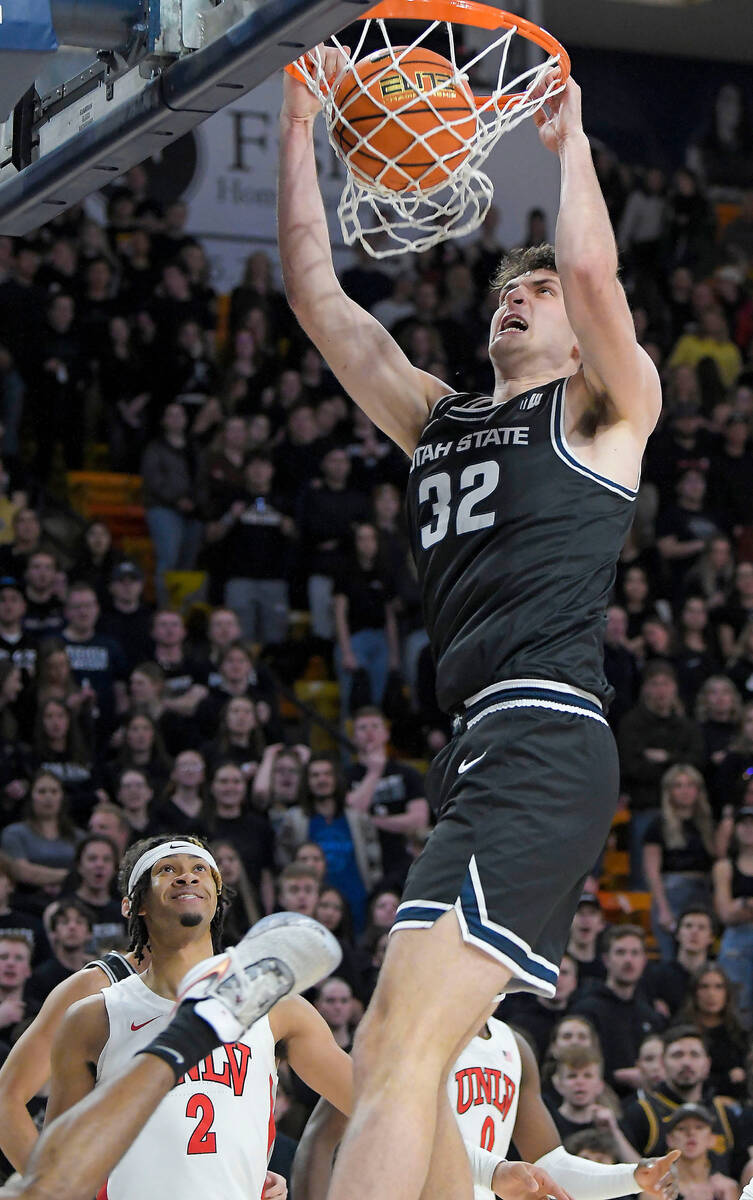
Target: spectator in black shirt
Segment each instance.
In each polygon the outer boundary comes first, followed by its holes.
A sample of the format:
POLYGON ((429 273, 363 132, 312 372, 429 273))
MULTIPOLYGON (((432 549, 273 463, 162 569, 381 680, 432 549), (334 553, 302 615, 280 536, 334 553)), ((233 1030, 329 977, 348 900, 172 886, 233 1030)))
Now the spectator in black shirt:
POLYGON ((87 907, 76 896, 69 896, 56 903, 49 920, 50 938, 53 956, 35 970, 29 983, 29 1004, 35 1012, 40 1008, 51 991, 60 983, 69 978, 84 966, 91 956, 92 917, 87 907))
POLYGON ((257 668, 251 653, 244 642, 236 642, 229 645, 223 653, 219 663, 219 682, 212 687, 197 709, 196 718, 199 730, 204 738, 208 739, 216 734, 223 709, 231 698, 241 696, 249 697, 254 703, 257 721, 265 738, 270 741, 280 740, 281 730, 278 717, 274 686, 267 670, 261 665, 257 668))
POLYGON ((14 251, 12 276, 0 282, 0 340, 10 351, 24 380, 31 376, 38 360, 38 345, 39 331, 44 322, 45 291, 36 284, 35 279, 40 263, 39 252, 33 244, 19 239, 14 244, 14 251))
POLYGON ((26 611, 26 604, 22 589, 14 577, 2 577, 0 581, 0 660, 8 658, 21 672, 23 683, 27 686, 35 674, 37 654, 37 642, 24 631, 24 619, 26 611))
POLYGON ((583 892, 572 921, 567 952, 577 962, 579 991, 583 995, 593 981, 606 979, 606 969, 599 950, 599 941, 605 926, 604 914, 598 896, 592 892, 583 892))
POLYGON ((90 833, 77 846, 73 879, 73 895, 83 902, 92 917, 92 943, 89 948, 95 953, 101 948, 117 948, 123 943, 126 933, 126 922, 122 915, 120 901, 113 895, 120 857, 118 848, 114 842, 100 834, 90 833))
POLYGON ((686 1200, 707 1195, 717 1200, 738 1200, 740 1189, 738 1182, 717 1170, 713 1172, 709 1154, 716 1142, 715 1119, 712 1111, 698 1104, 681 1105, 666 1121, 665 1132, 667 1145, 670 1150, 680 1149, 682 1155, 674 1165, 680 1196, 686 1200))
POLYGON ((744 1064, 748 1045, 747 1037, 740 1023, 729 979, 719 965, 709 963, 692 978, 686 1003, 680 1014, 680 1020, 695 1025, 703 1032, 711 1061, 708 1082, 714 1092, 740 1098, 744 1097, 746 1080, 744 1064))
POLYGON ((691 712, 701 686, 714 672, 720 669, 719 652, 713 630, 710 624, 706 601, 702 597, 690 595, 683 601, 678 620, 678 643, 674 657, 680 695, 687 711, 691 712))
POLYGON ((682 596, 684 580, 688 572, 697 562, 709 538, 723 531, 718 518, 705 507, 706 480, 702 470, 690 469, 681 474, 676 487, 676 502, 660 512, 656 525, 657 548, 666 567, 672 597, 676 601, 682 596))
POLYGON ((28 982, 32 974, 31 965, 32 947, 26 931, 8 932, 0 934, 0 1038, 10 1042, 13 1028, 24 1019, 29 1009, 33 1009, 29 999, 28 982))
POLYGON ((129 672, 138 664, 151 658, 154 652, 154 645, 151 634, 152 612, 143 602, 144 577, 140 569, 134 562, 124 561, 117 565, 112 572, 109 585, 110 602, 101 615, 98 625, 99 631, 117 642, 123 650, 129 672))
POLYGON ((377 530, 374 525, 363 523, 356 527, 354 552, 349 560, 343 563, 334 584, 335 624, 337 636, 336 663, 340 687, 341 715, 344 720, 358 704, 353 702, 355 685, 368 686, 368 695, 362 701, 379 706, 382 702, 389 670, 399 666, 398 630, 394 607, 394 582, 381 560, 377 530))
POLYGON ((147 775, 144 771, 134 768, 125 768, 118 778, 115 789, 115 798, 121 809, 130 829, 129 845, 140 839, 154 836, 158 828, 151 815, 150 807, 154 796, 154 791, 147 775))
POLYGON ((24 936, 32 948, 32 965, 37 966, 51 953, 43 923, 40 918, 13 906, 15 882, 7 860, 3 855, 0 859, 0 937, 12 933, 24 936))
POLYGON ((77 583, 87 583, 94 589, 101 607, 109 602, 108 586, 112 573, 122 556, 113 546, 112 536, 106 522, 94 520, 87 528, 77 557, 70 571, 69 578, 77 583))
POLYGON ((712 456, 709 477, 709 502, 715 511, 723 514, 733 533, 738 536, 744 527, 751 524, 753 509, 753 456, 750 445, 751 428, 747 415, 733 411, 726 421, 723 434, 723 443, 719 451, 712 456))
POLYGON ((153 658, 162 671, 165 682, 164 704, 166 709, 188 719, 193 716, 199 703, 207 696, 207 668, 185 651, 185 643, 187 634, 184 620, 180 614, 167 608, 154 613, 151 632, 154 644, 153 658))
POLYGON ((26 613, 24 619, 24 630, 39 642, 46 638, 55 637, 61 633, 65 623, 63 605, 57 591, 58 566, 54 555, 45 550, 37 550, 29 555, 24 575, 26 604, 26 613))
POLYGON ((717 914, 725 926, 719 950, 718 964, 737 987, 742 1022, 749 1028, 753 1025, 753 804, 744 802, 734 815, 734 838, 729 857, 720 858, 713 866, 714 903, 717 914))
POLYGON ((724 653, 731 655, 735 652, 735 642, 741 635, 745 627, 753 618, 753 563, 744 560, 737 563, 735 571, 734 589, 727 604, 717 611, 716 616, 720 639, 724 653))
POLYGON ((96 594, 88 584, 74 583, 69 590, 65 608, 66 624, 62 636, 74 676, 82 685, 91 687, 96 693, 99 712, 97 727, 98 738, 102 742, 110 736, 115 726, 117 714, 124 711, 127 703, 125 658, 121 649, 114 641, 96 632, 99 610, 96 594))
POLYGON ((66 469, 80 469, 83 460, 85 388, 89 372, 84 356, 84 349, 75 329, 75 304, 72 296, 60 292, 51 298, 47 308, 47 325, 39 334, 37 367, 30 379, 30 406, 37 446, 33 467, 41 480, 49 475, 55 444, 60 442, 66 469))
POLYGON ((406 848, 407 837, 426 831, 429 824, 429 812, 423 779, 414 768, 388 755, 389 727, 383 714, 377 707, 365 707, 355 713, 353 723, 353 739, 357 752, 357 760, 346 769, 347 807, 367 815, 377 831, 381 847, 383 877, 389 885, 401 887, 411 861, 406 848))
POLYGON ((680 762, 699 767, 703 765, 704 751, 702 734, 696 723, 683 716, 679 705, 676 676, 672 665, 660 659, 646 665, 638 703, 622 720, 618 733, 622 786, 629 796, 631 818, 630 829, 631 887, 644 887, 642 856, 643 837, 647 828, 659 813, 661 780, 668 767, 680 762))
POLYGON ((715 852, 713 823, 702 774, 690 764, 676 764, 665 773, 661 782, 661 815, 653 820, 645 832, 643 850, 643 871, 652 894, 652 925, 662 959, 669 962, 674 954, 674 933, 680 912, 693 905, 709 908, 711 902, 709 875, 715 852))
POLYGON ((348 546, 354 525, 368 516, 368 504, 364 494, 348 486, 351 472, 350 458, 342 447, 331 447, 321 459, 320 476, 308 483, 299 498, 297 520, 304 557, 303 572, 307 578, 307 590, 311 619, 311 631, 314 636, 330 640, 334 637, 332 605, 333 580, 348 546))
POLYGON ((239 767, 232 763, 223 763, 216 768, 211 778, 208 791, 207 822, 212 840, 228 840, 234 845, 240 856, 248 878, 260 902, 263 911, 270 912, 274 909, 275 898, 273 873, 274 865, 274 839, 271 826, 267 818, 249 806, 246 781, 239 767))
POLYGON ((165 786, 169 777, 172 762, 165 749, 159 728, 153 717, 146 711, 135 709, 127 717, 122 727, 122 743, 117 756, 109 771, 110 787, 124 770, 132 768, 142 771, 147 778, 155 794, 160 794, 165 786))
POLYGON ((297 533, 285 498, 272 489, 275 469, 270 456, 257 450, 250 458, 245 470, 245 493, 236 500, 222 518, 208 526, 207 534, 209 541, 222 542, 225 578, 225 604, 237 613, 245 638, 267 645, 282 642, 287 634, 289 615, 289 580, 291 564, 291 543, 297 533))
POLYGON ((620 1124, 624 1134, 641 1156, 666 1153, 666 1122, 681 1104, 707 1104, 714 1114, 716 1138, 712 1161, 724 1169, 734 1145, 734 1136, 729 1120, 736 1106, 727 1097, 715 1096, 708 1083, 711 1062, 702 1032, 692 1025, 676 1025, 664 1032, 664 1081, 659 1087, 626 1104, 620 1124))
POLYGON ((207 839, 205 786, 206 778, 205 764, 201 754, 192 750, 186 750, 177 756, 173 765, 169 782, 155 812, 155 822, 161 831, 185 835, 193 834, 207 839))
POLYGON ((713 675, 707 679, 701 688, 696 699, 695 716, 704 737, 706 762, 705 775, 712 810, 718 819, 728 798, 720 787, 720 770, 739 727, 742 710, 740 695, 731 679, 725 675, 713 675))
POLYGON ((608 681, 615 691, 615 695, 609 707, 608 718, 613 730, 617 729, 622 718, 633 705, 637 698, 640 676, 637 659, 628 646, 628 623, 627 614, 624 609, 616 605, 610 605, 607 611, 607 618, 604 639, 604 670, 608 681))
POLYGON ((254 778, 264 751, 264 737, 258 724, 253 700, 247 696, 237 696, 229 700, 221 711, 217 735, 203 747, 203 753, 210 771, 220 762, 231 762, 238 766, 247 782, 254 778))
POLYGON ((58 778, 63 787, 66 801, 74 824, 84 827, 97 800, 106 798, 106 794, 100 790, 98 772, 93 765, 92 747, 85 740, 76 716, 61 699, 49 697, 37 708, 31 759, 33 770, 43 769, 58 778))
POLYGON ((19 580, 24 577, 30 557, 40 548, 41 526, 36 512, 32 508, 24 507, 17 510, 13 518, 13 542, 0 545, 0 575, 12 577, 19 580))
POLYGON ((700 404, 700 391, 695 370, 688 369, 694 392, 693 397, 685 396, 670 403, 668 420, 664 428, 651 438, 647 449, 646 478, 659 487, 660 506, 663 510, 674 502, 678 485, 684 474, 690 470, 700 471, 703 476, 708 471, 714 444, 711 437, 704 428, 705 424, 700 404))
POLYGON ((194 449, 186 437, 187 414, 180 404, 172 403, 167 405, 162 416, 162 435, 147 444, 141 466, 147 522, 156 554, 155 587, 159 603, 164 605, 168 601, 164 573, 169 570, 189 570, 193 568, 202 540, 203 528, 200 518, 200 502, 197 494, 198 462, 194 449))
POLYGON ((561 1138, 564 1139, 586 1128, 606 1129, 615 1140, 619 1148, 619 1155, 623 1160, 634 1161, 636 1157, 634 1150, 620 1130, 612 1107, 604 1102, 605 1084, 603 1073, 603 1060, 599 1051, 583 1046, 573 1046, 562 1051, 553 1076, 553 1082, 562 1101, 556 1106, 549 1109, 561 1138))
POLYGON ((674 1018, 685 1002, 693 979, 697 972, 706 966, 710 950, 715 940, 714 918, 710 910, 702 906, 688 906, 678 916, 675 936, 676 944, 676 956, 668 961, 648 963, 642 981, 643 989, 658 1011, 669 1019, 674 1018))
POLYGON ((595 1025, 600 1038, 605 1062, 605 1079, 619 1094, 624 1095, 634 1088, 637 1078, 635 1064, 642 1039, 648 1031, 662 1029, 665 1021, 643 997, 639 984, 647 962, 643 930, 633 924, 610 927, 606 935, 604 959, 607 972, 606 980, 593 986, 585 996, 575 1001, 572 1012, 587 1016, 595 1025))

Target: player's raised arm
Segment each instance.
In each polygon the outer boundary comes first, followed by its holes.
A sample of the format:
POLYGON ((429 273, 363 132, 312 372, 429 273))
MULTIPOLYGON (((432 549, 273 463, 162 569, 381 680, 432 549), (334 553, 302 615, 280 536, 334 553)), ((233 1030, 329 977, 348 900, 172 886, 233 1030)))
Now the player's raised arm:
MULTIPOLYGON (((326 218, 317 178, 312 127, 320 107, 305 85, 286 73, 280 123, 280 159, 278 193, 278 232, 284 283, 289 303, 304 331, 313 341, 347 392, 380 429, 411 455, 433 402, 451 389, 436 378, 413 367, 395 341, 371 315, 347 297, 335 276, 326 218)), ((340 52, 327 47, 324 67, 329 78, 335 75, 343 63, 340 52)))
POLYGON ((645 441, 657 421, 661 405, 661 393, 657 370, 648 355, 636 342, 634 327, 626 296, 617 276, 617 250, 609 216, 592 161, 591 150, 581 122, 581 92, 571 77, 563 90, 534 115, 542 143, 559 157, 561 173, 560 203, 556 229, 555 252, 567 315, 578 341, 587 386, 594 396, 605 401, 616 420, 625 421, 638 437, 645 441))

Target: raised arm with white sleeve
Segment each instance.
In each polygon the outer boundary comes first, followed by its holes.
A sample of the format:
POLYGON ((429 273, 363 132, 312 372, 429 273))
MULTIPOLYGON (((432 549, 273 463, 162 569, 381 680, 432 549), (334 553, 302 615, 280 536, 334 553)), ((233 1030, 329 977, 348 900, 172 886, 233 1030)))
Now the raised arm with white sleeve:
MULTIPOLYGON (((434 401, 453 390, 432 375, 414 368, 389 333, 367 312, 345 295, 335 275, 325 212, 317 180, 313 128, 320 104, 303 83, 286 73, 280 123, 280 153, 278 191, 278 236, 284 283, 288 301, 299 322, 348 393, 384 433, 411 455, 434 401)), ((328 78, 334 78, 343 67, 343 55, 332 48, 325 48, 325 68, 328 78)))

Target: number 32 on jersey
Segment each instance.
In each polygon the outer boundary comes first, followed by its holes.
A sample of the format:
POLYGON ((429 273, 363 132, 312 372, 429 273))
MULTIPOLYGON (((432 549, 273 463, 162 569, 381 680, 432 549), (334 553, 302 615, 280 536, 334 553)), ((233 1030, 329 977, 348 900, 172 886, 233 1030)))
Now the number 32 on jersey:
MULTIPOLYGON (((499 483, 500 469, 498 461, 490 460, 480 463, 467 465, 460 474, 459 485, 460 496, 455 511, 454 522, 455 532, 460 535, 491 527, 494 523, 497 512, 493 509, 478 510, 478 506, 492 495, 499 483)), ((452 482, 449 473, 443 471, 431 474, 420 481, 418 493, 419 504, 430 500, 432 507, 432 520, 421 526, 419 530, 422 548, 427 549, 441 541, 447 534, 453 514, 452 482)))

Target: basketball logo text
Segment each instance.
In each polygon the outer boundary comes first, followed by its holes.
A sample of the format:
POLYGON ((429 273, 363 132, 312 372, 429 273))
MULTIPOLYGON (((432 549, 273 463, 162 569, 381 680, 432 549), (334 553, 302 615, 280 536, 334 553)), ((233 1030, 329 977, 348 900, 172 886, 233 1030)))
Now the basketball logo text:
POLYGON ((189 1078, 195 1082, 211 1082, 227 1086, 232 1089, 235 1096, 239 1096, 243 1093, 251 1052, 250 1047, 241 1042, 221 1046, 216 1053, 225 1059, 220 1070, 215 1067, 213 1054, 208 1056, 178 1080, 178 1086, 189 1078))
POLYGON ((452 77, 447 74, 429 70, 417 70, 414 74, 415 84, 411 84, 407 78, 401 74, 395 73, 388 75, 380 81, 380 90, 382 98, 386 99, 411 94, 430 92, 434 95, 441 96, 453 97, 457 94, 453 85, 446 86, 452 77))
POLYGON ((458 1114, 463 1114, 473 1105, 490 1104, 501 1114, 503 1120, 507 1117, 516 1093, 516 1084, 498 1069, 475 1067, 469 1067, 456 1072, 457 1096, 456 1106, 458 1114))

